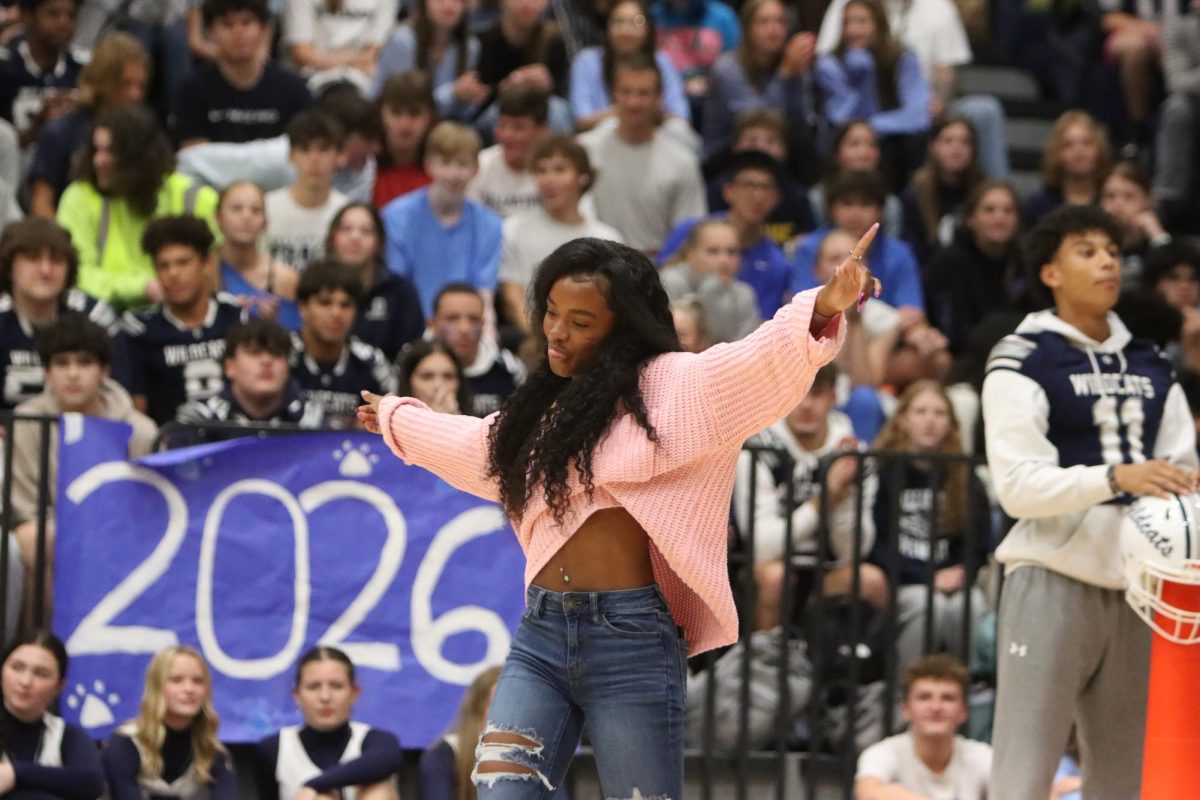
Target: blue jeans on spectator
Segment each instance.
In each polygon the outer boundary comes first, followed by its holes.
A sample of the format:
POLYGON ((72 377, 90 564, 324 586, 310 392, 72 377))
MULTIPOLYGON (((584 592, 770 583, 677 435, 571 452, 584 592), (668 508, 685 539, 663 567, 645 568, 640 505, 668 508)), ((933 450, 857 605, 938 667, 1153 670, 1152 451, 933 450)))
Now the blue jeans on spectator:
POLYGON ((997 179, 1007 178, 1009 170, 1003 108, 996 96, 976 94, 959 97, 951 101, 949 109, 950 113, 966 118, 975 130, 977 160, 980 167, 988 178, 997 179))
POLYGON ((682 794, 687 645, 657 586, 605 592, 553 592, 534 585, 527 592, 527 609, 516 632, 489 710, 487 725, 478 748, 474 780, 480 800, 520 800, 543 797, 562 782, 586 724, 604 797, 617 798, 643 797, 680 799, 682 794), (525 766, 529 771, 478 772, 483 764, 525 766), (489 734, 504 734, 505 743, 489 742, 489 734))

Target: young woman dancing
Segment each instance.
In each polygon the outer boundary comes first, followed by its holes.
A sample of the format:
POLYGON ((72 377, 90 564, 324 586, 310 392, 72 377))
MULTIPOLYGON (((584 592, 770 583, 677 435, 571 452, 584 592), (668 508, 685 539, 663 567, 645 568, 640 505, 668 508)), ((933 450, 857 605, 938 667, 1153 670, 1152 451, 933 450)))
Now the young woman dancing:
POLYGON ((874 237, 874 227, 857 244, 827 285, 800 294, 747 338, 696 354, 681 353, 664 289, 649 258, 630 247, 590 238, 571 240, 544 260, 532 283, 532 325, 546 357, 499 412, 483 419, 433 412, 418 400, 365 394, 359 417, 404 461, 427 468, 462 490, 503 504, 526 554, 527 609, 513 639, 476 752, 475 783, 481 800, 542 798, 562 780, 586 722, 606 797, 682 798, 686 657, 736 641, 739 629, 726 569, 726 530, 736 461, 744 440, 786 414, 807 391, 818 368, 833 359, 845 334, 840 312, 879 287, 861 257, 874 237))

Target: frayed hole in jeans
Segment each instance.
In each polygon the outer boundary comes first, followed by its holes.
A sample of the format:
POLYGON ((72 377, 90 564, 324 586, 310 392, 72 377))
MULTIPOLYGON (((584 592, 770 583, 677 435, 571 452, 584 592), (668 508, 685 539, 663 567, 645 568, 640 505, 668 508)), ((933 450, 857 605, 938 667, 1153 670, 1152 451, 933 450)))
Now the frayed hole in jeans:
POLYGON ((531 732, 507 730, 499 726, 489 725, 481 737, 476 750, 476 764, 471 776, 473 784, 490 788, 499 780, 516 780, 539 781, 550 791, 555 790, 544 774, 532 765, 520 762, 528 760, 540 759, 544 746, 531 732))

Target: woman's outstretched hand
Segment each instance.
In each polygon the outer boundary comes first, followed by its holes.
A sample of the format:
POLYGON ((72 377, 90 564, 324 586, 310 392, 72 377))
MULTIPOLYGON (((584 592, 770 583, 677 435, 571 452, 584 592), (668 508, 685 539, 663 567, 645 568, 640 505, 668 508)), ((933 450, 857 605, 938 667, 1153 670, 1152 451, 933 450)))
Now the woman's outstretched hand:
POLYGON ((361 395, 366 404, 357 408, 357 416, 364 429, 369 432, 377 434, 381 433, 378 416, 378 408, 383 397, 363 389, 361 395))
POLYGON ((824 317, 833 317, 857 303, 861 307, 868 297, 878 297, 882 287, 879 281, 873 277, 864 257, 876 235, 879 227, 877 222, 859 240, 836 270, 833 276, 820 290, 814 304, 814 313, 824 317))

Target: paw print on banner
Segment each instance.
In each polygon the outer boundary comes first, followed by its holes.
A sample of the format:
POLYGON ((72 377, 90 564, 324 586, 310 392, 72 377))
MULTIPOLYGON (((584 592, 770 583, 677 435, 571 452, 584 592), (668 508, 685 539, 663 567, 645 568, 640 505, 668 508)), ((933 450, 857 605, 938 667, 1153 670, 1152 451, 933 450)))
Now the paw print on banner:
POLYGON ((379 460, 379 456, 372 452, 371 445, 364 443, 355 447, 351 441, 345 440, 339 448, 333 452, 332 457, 339 462, 339 474, 344 477, 370 477, 373 473, 373 467, 379 460))
POLYGON ((79 711, 79 724, 85 728, 94 728, 112 724, 116 721, 112 709, 121 699, 116 693, 109 693, 103 681, 95 680, 90 690, 82 684, 76 684, 74 690, 67 698, 67 707, 79 711))

